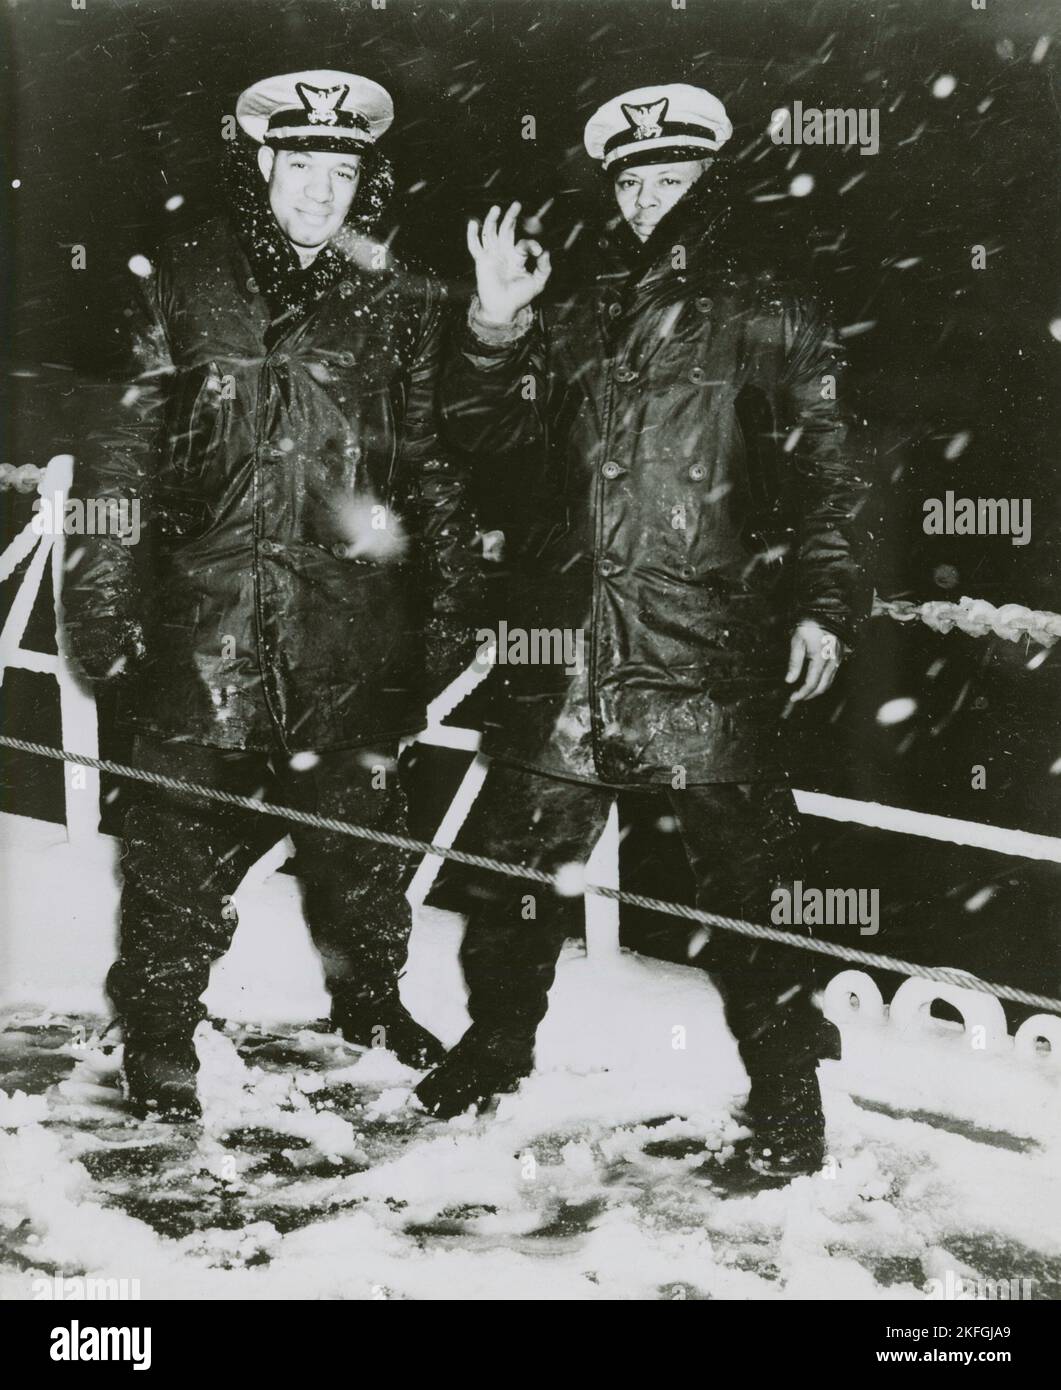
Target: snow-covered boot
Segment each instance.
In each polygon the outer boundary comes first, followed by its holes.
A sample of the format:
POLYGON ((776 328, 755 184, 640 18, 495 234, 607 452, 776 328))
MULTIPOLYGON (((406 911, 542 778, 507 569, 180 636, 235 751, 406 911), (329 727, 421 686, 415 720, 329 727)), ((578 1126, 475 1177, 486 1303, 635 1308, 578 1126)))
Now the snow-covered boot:
POLYGON ((405 1065, 420 1070, 437 1065, 446 1055, 444 1047, 436 1037, 414 1020, 396 995, 373 1001, 358 1000, 354 1004, 336 999, 331 1018, 332 1027, 341 1033, 347 1042, 366 1047, 377 1047, 389 1049, 405 1065))
POLYGON ((127 1038, 124 1049, 123 1072, 129 1101, 134 1114, 141 1118, 155 1118, 168 1122, 180 1122, 200 1119, 202 1112, 197 1093, 198 1060, 193 1041, 179 1042, 164 1039, 138 1042, 127 1038))
POLYGON ((744 1153, 745 1162, 765 1179, 785 1183, 797 1176, 816 1173, 822 1169, 825 1153, 825 1123, 816 1067, 806 1065, 797 1069, 753 1077, 744 1117, 752 1133, 744 1153))
POLYGON ((465 1113, 470 1107, 477 1113, 486 1107, 496 1094, 514 1091, 533 1069, 534 1035, 522 1035, 473 1024, 439 1066, 420 1082, 414 1093, 426 1110, 437 1117, 447 1119, 465 1113))
POLYGON ((765 1073, 752 1077, 752 1087, 742 1118, 751 1132, 727 1159, 713 1154, 697 1171, 697 1176, 722 1197, 749 1196, 764 1189, 783 1187, 797 1177, 818 1173, 824 1165, 824 1123, 818 1079, 814 1067, 806 1064, 780 1073, 765 1073))
POLYGON ((816 1070, 806 1064, 800 1067, 753 1077, 743 1118, 752 1135, 737 1145, 737 1151, 726 1160, 713 1155, 696 1172, 723 1197, 743 1197, 769 1187, 783 1187, 793 1179, 818 1173, 825 1162, 825 1118, 816 1070))

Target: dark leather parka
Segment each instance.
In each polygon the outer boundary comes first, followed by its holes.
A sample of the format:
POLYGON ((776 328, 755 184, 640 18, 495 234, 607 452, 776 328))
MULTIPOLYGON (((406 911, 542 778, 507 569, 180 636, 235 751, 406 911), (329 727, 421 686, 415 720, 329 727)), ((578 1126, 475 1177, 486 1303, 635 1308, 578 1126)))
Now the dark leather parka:
POLYGON ((723 255, 716 237, 727 216, 708 174, 667 215, 642 246, 621 223, 599 240, 595 277, 535 314, 532 326, 517 342, 491 342, 462 319, 444 369, 443 398, 448 425, 459 443, 498 470, 512 469, 510 485, 524 519, 505 616, 510 631, 559 630, 573 652, 577 633, 584 634, 584 670, 547 661, 498 665, 486 750, 542 771, 610 783, 685 784, 785 778, 784 678, 792 629, 802 619, 813 619, 850 645, 872 600, 858 565, 855 519, 865 488, 856 459, 839 339, 814 297, 749 266, 740 253, 723 255))
POLYGON ((220 217, 164 245, 127 315, 137 370, 117 418, 88 440, 74 480, 82 497, 139 502, 141 536, 135 545, 109 534, 84 538, 64 589, 67 625, 75 652, 100 676, 98 654, 120 652, 123 719, 142 732, 228 748, 282 747, 292 751, 352 746, 417 730, 439 682, 425 668, 425 633, 472 620, 480 576, 462 468, 440 443, 435 403, 444 310, 439 283, 405 269, 364 237, 352 241, 341 267, 304 312, 277 313, 231 217, 220 217))

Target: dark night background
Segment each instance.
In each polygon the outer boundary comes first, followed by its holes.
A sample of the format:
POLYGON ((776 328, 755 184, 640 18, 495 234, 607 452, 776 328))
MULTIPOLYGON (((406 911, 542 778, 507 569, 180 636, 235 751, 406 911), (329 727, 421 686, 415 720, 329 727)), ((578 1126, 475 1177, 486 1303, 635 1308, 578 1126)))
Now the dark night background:
MULTIPOLYGON (((221 209, 222 120, 242 88, 266 74, 306 67, 350 68, 385 83, 398 113, 385 147, 398 167, 397 248, 419 256, 456 285, 468 279, 464 218, 515 196, 543 217, 542 239, 558 252, 599 207, 600 190, 580 144, 585 117, 615 92, 652 81, 694 81, 722 97, 736 129, 728 148, 743 226, 784 265, 827 291, 844 326, 861 403, 878 451, 870 562, 879 594, 921 600, 970 596, 1060 610, 1056 454, 1061 313, 1058 278, 1058 8, 1052 3, 884 0, 689 0, 683 12, 663 0, 391 0, 379 11, 366 0, 88 0, 85 12, 62 0, 9 0, 4 10, 8 169, 3 180, 7 242, 3 461, 42 465, 57 452, 78 453, 78 437, 118 399, 113 377, 130 257, 221 209), (1014 548, 1007 538, 928 538, 921 532, 922 500, 951 488, 960 495, 1031 498, 1032 544, 1014 548), (765 135, 771 109, 799 99, 806 106, 880 108, 880 153, 774 146, 765 135), (787 195, 795 173, 814 176, 809 197, 787 195), (71 244, 87 247, 87 270, 70 269, 71 244), (972 246, 987 247, 987 269, 971 269, 972 246), (536 117, 537 140, 521 139, 523 115, 536 117), (945 75, 957 82, 947 97, 932 88, 945 75)), ((1038 648, 876 621, 830 697, 803 711, 798 786, 1048 834, 1059 834, 1061 649, 1031 665, 1038 648), (874 718, 882 703, 901 695, 918 702, 913 718, 885 728, 874 718), (971 789, 972 765, 987 767, 987 789, 971 789)), ((879 886, 884 919, 879 937, 854 943, 1059 994, 1057 866, 812 820, 815 885, 879 886)), ((669 838, 646 824, 624 842, 626 886, 679 899, 687 888, 669 838)), ((1 780, 0 809, 61 820, 62 768, 12 755, 1 780)), ((51 678, 9 671, 5 730, 57 743, 59 705, 51 678)), ((416 774, 424 833, 434 826, 464 757, 425 751, 416 774)), ((628 916, 623 925, 631 944, 685 941, 670 924, 628 916)), ((42 592, 25 644, 54 651, 50 594, 42 592)), ((29 519, 32 495, 4 492, 4 545, 29 519)), ((103 707, 104 754, 124 755, 103 707)), ((498 508, 497 492, 483 477, 484 507, 498 508)), ((6 610, 23 571, 4 584, 6 610)))

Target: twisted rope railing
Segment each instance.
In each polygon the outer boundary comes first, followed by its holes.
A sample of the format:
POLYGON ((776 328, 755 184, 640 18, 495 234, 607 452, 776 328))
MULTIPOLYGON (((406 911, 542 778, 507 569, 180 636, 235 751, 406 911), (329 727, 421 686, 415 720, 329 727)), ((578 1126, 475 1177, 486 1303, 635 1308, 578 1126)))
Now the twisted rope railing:
MULTIPOLYGON (((422 855, 429 854, 502 875, 532 881, 573 897, 557 874, 384 831, 218 789, 103 759, 12 737, 0 736, 0 746, 58 761, 67 762, 202 799, 422 855)), ((791 932, 620 889, 582 882, 578 891, 747 937, 832 957, 836 959, 977 990, 1015 1003, 1061 1012, 1061 999, 981 979, 955 967, 929 966, 828 941, 798 936, 791 932)))

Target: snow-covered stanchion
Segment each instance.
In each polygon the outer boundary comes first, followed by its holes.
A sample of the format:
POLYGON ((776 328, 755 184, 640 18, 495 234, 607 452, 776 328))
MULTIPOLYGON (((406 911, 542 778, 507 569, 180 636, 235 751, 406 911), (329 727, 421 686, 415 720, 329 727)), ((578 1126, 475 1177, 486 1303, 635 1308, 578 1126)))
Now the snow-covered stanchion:
POLYGON ((919 603, 903 600, 885 600, 878 597, 874 600, 873 616, 886 616, 902 623, 919 622, 937 632, 945 634, 957 629, 967 635, 979 638, 991 635, 1013 642, 1026 638, 1050 648, 1061 636, 1061 615, 1049 611, 1033 610, 1018 604, 1008 604, 997 607, 985 600, 964 596, 957 602, 936 600, 919 603))

